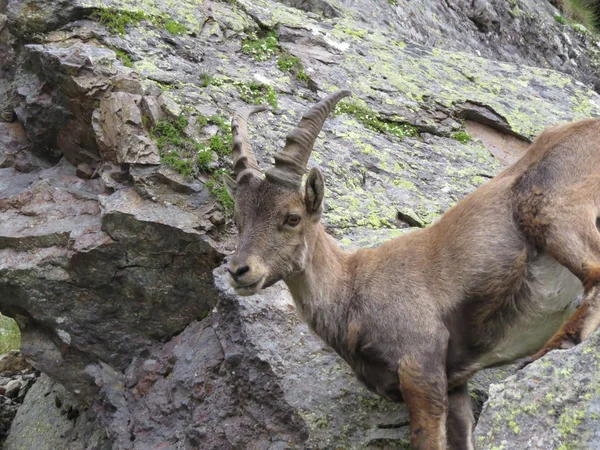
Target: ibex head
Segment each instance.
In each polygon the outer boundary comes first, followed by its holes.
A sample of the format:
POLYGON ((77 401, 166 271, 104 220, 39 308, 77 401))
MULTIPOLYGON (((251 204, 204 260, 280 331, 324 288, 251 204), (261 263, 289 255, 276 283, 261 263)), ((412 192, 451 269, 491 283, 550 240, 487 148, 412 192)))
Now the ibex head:
POLYGON ((233 148, 232 152, 235 181, 228 176, 224 176, 225 184, 235 203, 234 219, 239 234, 236 252, 231 259, 228 266, 231 284, 239 295, 252 295, 262 289, 303 270, 315 240, 317 228, 321 216, 324 191, 323 177, 318 169, 311 169, 302 191, 302 180, 315 141, 327 117, 339 100, 351 93, 345 90, 335 92, 319 102, 303 116, 297 128, 287 135, 285 147, 275 154, 275 166, 268 169, 263 177, 249 142, 247 132, 247 121, 250 114, 264 110, 262 106, 236 112, 232 120, 233 148))

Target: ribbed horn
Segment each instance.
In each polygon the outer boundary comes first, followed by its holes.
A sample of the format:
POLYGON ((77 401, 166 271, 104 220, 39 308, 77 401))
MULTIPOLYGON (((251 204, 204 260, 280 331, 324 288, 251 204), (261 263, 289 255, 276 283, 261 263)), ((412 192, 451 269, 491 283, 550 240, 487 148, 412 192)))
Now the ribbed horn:
POLYGON ((264 174, 270 180, 295 188, 301 187, 302 177, 306 170, 308 162, 315 141, 327 117, 341 99, 352 94, 347 90, 340 90, 324 98, 311 108, 302 118, 298 127, 288 134, 286 138, 286 143, 283 149, 276 153, 274 157, 275 161, 274 167, 270 168, 264 174))
POLYGON ((260 170, 255 156, 252 150, 248 137, 248 132, 247 127, 248 117, 252 114, 266 110, 267 108, 263 106, 255 106, 257 107, 246 108, 235 112, 231 122, 232 140, 232 150, 233 170, 237 181, 241 178, 242 173, 248 170, 255 172, 260 176, 260 170))

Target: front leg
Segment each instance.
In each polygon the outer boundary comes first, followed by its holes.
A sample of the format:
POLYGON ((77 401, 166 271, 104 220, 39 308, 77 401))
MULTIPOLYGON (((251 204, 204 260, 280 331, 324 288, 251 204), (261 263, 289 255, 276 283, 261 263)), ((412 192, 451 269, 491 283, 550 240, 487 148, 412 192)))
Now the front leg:
POLYGON ((444 367, 445 359, 444 354, 430 354, 425 354, 403 357, 399 363, 399 375, 401 392, 409 411, 410 431, 410 438, 411 448, 415 450, 446 450, 446 421, 448 410, 447 381, 444 367))
POLYGON ((467 384, 466 383, 453 389, 448 393, 449 401, 449 407, 446 425, 449 447, 450 450, 474 450, 473 430, 474 426, 474 420, 471 399, 469 393, 467 384))

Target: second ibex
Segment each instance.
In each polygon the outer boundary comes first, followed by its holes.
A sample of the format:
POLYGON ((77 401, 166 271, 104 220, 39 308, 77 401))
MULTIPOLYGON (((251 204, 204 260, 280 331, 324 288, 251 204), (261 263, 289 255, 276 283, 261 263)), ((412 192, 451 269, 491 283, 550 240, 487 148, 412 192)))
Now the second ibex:
POLYGON ((433 225, 386 242, 377 248, 343 252, 320 224, 325 183, 318 169, 311 169, 302 190, 302 180, 316 138, 331 110, 349 91, 338 91, 317 103, 287 137, 285 147, 275 155, 275 165, 262 175, 247 138, 247 118, 260 107, 236 113, 232 122, 235 181, 226 176, 227 187, 235 202, 235 223, 239 232, 237 249, 228 266, 231 284, 238 294, 251 295, 282 279, 287 284, 299 311, 310 327, 345 359, 365 385, 383 397, 407 403, 410 415, 411 444, 414 449, 473 449, 473 418, 466 381, 478 370, 532 355, 535 360, 552 349, 570 347, 587 338, 600 322, 600 233, 597 226, 600 209, 600 120, 588 120, 543 131, 520 160, 451 208, 433 225))

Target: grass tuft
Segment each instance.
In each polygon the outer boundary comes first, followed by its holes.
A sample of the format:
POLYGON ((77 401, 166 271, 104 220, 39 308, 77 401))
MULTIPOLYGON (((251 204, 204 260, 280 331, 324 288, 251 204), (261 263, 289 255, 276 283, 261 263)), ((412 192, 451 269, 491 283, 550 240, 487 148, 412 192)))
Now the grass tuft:
POLYGON ((217 200, 223 206, 225 214, 230 217, 233 213, 234 203, 223 183, 222 178, 223 173, 227 173, 227 170, 221 169, 216 171, 212 174, 210 178, 205 184, 205 185, 217 200))

